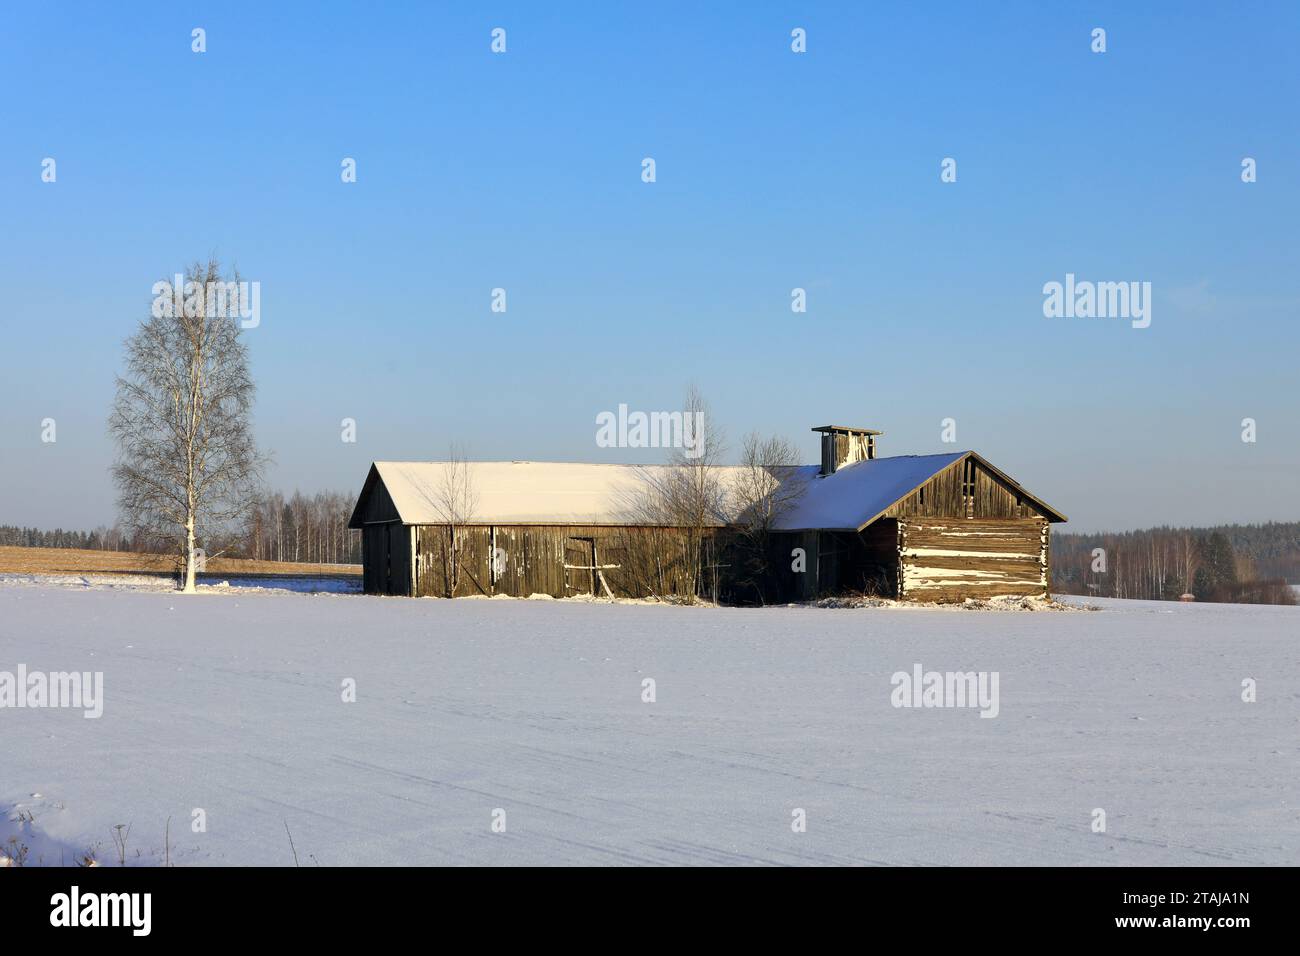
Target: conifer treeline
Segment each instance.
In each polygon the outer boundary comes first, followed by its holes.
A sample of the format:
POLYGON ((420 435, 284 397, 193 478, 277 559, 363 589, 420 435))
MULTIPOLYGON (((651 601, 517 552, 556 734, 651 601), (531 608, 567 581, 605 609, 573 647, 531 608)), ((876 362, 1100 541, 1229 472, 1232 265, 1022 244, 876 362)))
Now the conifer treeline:
POLYGON ((111 528, 101 526, 90 532, 56 529, 51 531, 34 528, 2 525, 0 529, 0 546, 21 547, 61 548, 142 552, 150 550, 140 542, 139 546, 115 526, 111 528))

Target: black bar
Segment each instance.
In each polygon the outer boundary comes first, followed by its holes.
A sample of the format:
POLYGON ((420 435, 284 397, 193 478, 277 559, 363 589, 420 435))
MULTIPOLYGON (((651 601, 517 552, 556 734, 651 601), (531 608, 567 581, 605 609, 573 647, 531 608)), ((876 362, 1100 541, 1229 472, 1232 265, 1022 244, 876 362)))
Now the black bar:
MULTIPOLYGON (((655 939, 657 946, 686 945, 688 937, 660 935, 691 922, 711 934, 758 941, 815 928, 817 938, 835 930, 861 942, 902 930, 919 945, 948 940, 971 945, 1049 939, 1122 939, 1184 942, 1195 937, 1230 945, 1262 930, 1270 936, 1295 927, 1290 907, 1296 873, 1292 868, 973 869, 897 868, 786 870, 756 869, 596 869, 242 868, 99 868, 9 869, 0 881, 6 943, 34 936, 157 940, 193 945, 226 941, 371 942, 389 938, 452 938, 450 932, 474 931, 482 944, 505 934, 536 932, 532 943, 587 937, 616 949, 655 939), (100 894, 149 894, 149 935, 137 935, 125 908, 118 927, 54 926, 51 918, 68 918, 74 885, 84 914, 100 907, 100 894), (62 911, 57 894, 68 898, 62 911)), ((142 909, 134 911, 136 927, 143 928, 142 909)))

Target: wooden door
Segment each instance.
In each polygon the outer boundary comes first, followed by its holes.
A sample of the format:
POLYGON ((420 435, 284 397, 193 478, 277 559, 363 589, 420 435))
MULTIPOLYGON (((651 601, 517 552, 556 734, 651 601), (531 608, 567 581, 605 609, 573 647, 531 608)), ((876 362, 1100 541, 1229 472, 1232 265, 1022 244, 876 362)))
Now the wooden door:
POLYGON ((566 541, 565 550, 565 586, 566 595, 591 595, 595 593, 594 587, 595 575, 595 552, 594 539, 569 537, 566 541))

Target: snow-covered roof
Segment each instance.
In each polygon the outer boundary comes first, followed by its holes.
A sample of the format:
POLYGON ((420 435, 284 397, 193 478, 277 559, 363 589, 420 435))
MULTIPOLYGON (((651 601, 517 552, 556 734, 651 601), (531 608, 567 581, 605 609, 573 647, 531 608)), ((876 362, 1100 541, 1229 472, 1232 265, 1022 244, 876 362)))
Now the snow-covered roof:
MULTIPOLYGON (((666 466, 515 461, 464 463, 478 499, 471 524, 614 525, 632 523, 632 505, 647 479, 663 473, 666 466)), ((879 458, 845 465, 830 476, 818 477, 818 465, 800 466, 791 479, 804 485, 802 493, 774 527, 781 531, 859 529, 948 466, 971 452, 879 458)), ((375 462, 350 526, 361 527, 362 506, 376 481, 383 483, 402 523, 411 525, 444 523, 438 495, 446 482, 446 462, 375 462)), ((730 466, 718 468, 724 490, 739 476, 741 468, 730 466)))
POLYGON ((802 475, 807 486, 790 509, 775 522, 775 529, 785 531, 808 530, 857 530, 944 469, 965 456, 968 452, 944 454, 877 458, 845 465, 829 476, 817 478, 818 466, 808 466, 812 474, 802 475))
MULTIPOLYGON (((569 524, 614 525, 628 523, 631 503, 646 478, 666 466, 516 461, 512 462, 464 462, 477 499, 471 524, 569 524)), ((373 466, 388 492, 403 524, 435 524, 445 522, 439 507, 440 490, 446 486, 446 462, 375 462, 373 466)))

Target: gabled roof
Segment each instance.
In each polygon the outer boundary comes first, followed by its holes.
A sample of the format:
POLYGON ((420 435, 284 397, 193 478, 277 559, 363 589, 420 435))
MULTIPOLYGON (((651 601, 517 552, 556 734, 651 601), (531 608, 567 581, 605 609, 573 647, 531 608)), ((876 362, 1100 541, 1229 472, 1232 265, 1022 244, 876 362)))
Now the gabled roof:
POLYGON ((812 466, 806 489, 791 509, 778 519, 774 529, 784 531, 821 530, 845 530, 860 531, 918 488, 948 468, 968 457, 974 458, 1000 479, 1016 494, 1031 502, 1051 521, 1066 521, 1065 516, 1025 490, 1014 480, 972 450, 952 453, 915 456, 897 456, 865 460, 843 466, 830 476, 816 477, 819 468, 812 466))
MULTIPOLYGON (((465 463, 478 499, 471 525, 629 525, 632 504, 648 478, 664 473, 668 466, 517 461, 465 463)), ((1034 504, 1051 521, 1066 519, 972 451, 945 454, 878 458, 845 465, 830 476, 819 477, 817 465, 798 466, 790 480, 800 482, 805 490, 775 525, 775 531, 860 530, 930 479, 967 456, 977 459, 1015 492, 1034 504)), ((348 526, 362 528, 365 503, 378 482, 382 482, 403 525, 446 523, 437 501, 446 475, 446 462, 374 462, 348 526)), ((717 469, 726 490, 742 471, 737 465, 717 469)))
MULTIPOLYGON (((627 525, 631 502, 647 477, 664 470, 666 466, 518 461, 514 462, 468 462, 469 477, 478 499, 471 523, 506 525, 627 525)), ((446 462, 374 462, 348 527, 362 527, 361 512, 376 478, 383 482, 402 523, 410 525, 446 523, 439 507, 439 490, 445 486, 446 462)))
POLYGON ((813 472, 806 478, 806 489, 791 509, 778 519, 775 530, 859 530, 921 485, 967 454, 967 452, 920 456, 897 456, 865 460, 843 466, 831 475, 817 478, 818 466, 809 466, 813 472))

